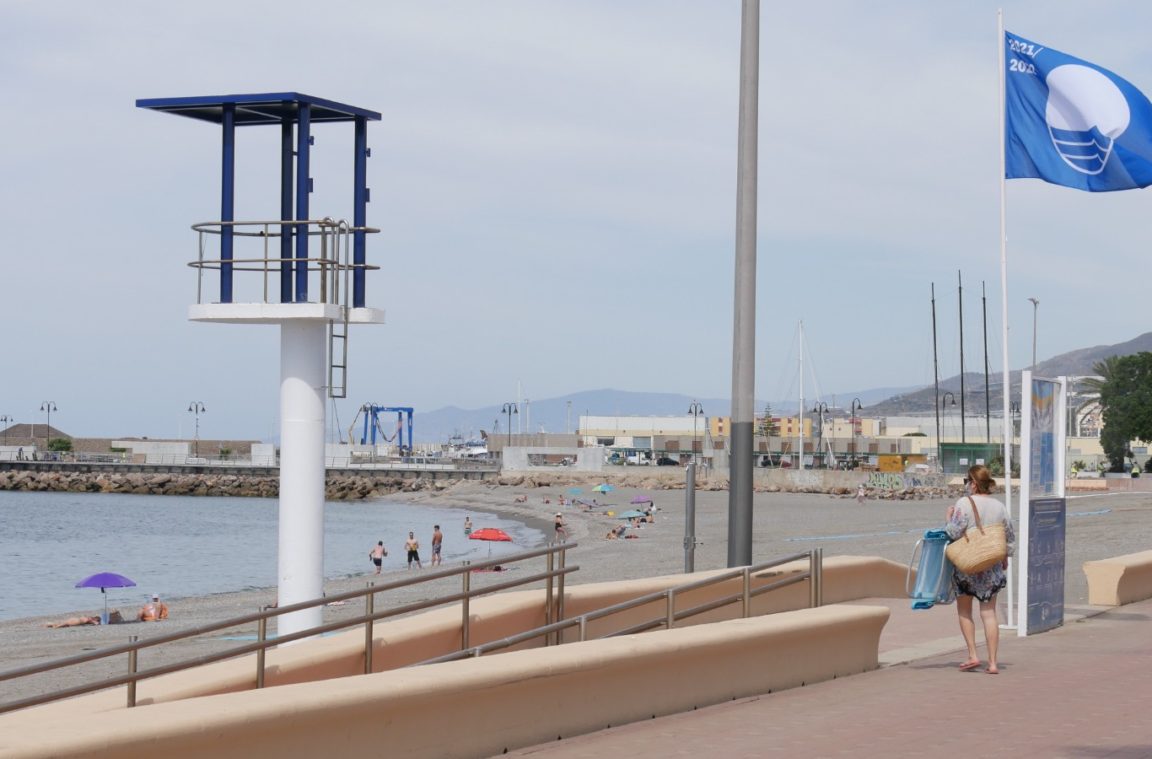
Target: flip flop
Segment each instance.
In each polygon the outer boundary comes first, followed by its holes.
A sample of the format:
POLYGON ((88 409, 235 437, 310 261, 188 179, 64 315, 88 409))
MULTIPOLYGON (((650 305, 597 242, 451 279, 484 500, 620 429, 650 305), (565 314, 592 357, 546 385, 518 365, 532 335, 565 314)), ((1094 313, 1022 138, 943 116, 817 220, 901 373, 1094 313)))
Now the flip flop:
POLYGON ((963 663, 959 666, 959 671, 969 671, 978 668, 982 662, 976 661, 970 661, 963 663))

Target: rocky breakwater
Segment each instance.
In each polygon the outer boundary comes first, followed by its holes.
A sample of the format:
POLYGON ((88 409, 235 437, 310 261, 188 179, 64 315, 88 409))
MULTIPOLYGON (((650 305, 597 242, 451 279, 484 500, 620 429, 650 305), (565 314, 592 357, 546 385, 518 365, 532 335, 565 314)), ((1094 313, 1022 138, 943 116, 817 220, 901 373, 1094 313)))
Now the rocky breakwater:
MULTIPOLYGON (((123 472, 2 471, 0 475, 0 490, 36 492, 40 491, 153 495, 252 497, 278 497, 278 477, 230 472, 195 474, 123 472)), ((450 486, 450 481, 395 477, 366 474, 329 473, 326 483, 326 498, 330 500, 358 500, 405 492, 438 491, 450 486)))

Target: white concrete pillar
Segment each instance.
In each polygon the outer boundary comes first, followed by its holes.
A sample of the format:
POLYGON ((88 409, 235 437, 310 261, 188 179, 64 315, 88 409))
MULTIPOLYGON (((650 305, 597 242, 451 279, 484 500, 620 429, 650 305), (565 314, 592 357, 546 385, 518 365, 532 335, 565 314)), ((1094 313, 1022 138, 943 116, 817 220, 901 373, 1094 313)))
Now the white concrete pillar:
MULTIPOLYGON (((281 389, 280 393, 281 447, 279 499, 278 601, 281 607, 320 597, 323 593, 323 570, 325 471, 324 457, 326 396, 327 327, 324 321, 300 320, 281 324, 281 389)), ((279 617, 278 631, 281 636, 319 625, 322 621, 322 606, 279 617)))

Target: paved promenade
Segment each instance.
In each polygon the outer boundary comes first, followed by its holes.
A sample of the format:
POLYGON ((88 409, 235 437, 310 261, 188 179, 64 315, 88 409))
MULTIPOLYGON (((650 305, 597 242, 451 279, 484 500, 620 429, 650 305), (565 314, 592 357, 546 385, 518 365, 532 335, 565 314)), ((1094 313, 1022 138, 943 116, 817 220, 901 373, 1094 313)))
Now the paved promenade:
POLYGON ((906 600, 873 600, 894 610, 881 641, 881 670, 634 724, 512 752, 508 755, 552 759, 619 757, 750 757, 773 756, 804 757, 1152 757, 1152 599, 1113 610, 1071 609, 1063 628, 1021 639, 1012 631, 1002 631, 999 676, 956 670, 964 655, 953 606, 912 613, 906 600))

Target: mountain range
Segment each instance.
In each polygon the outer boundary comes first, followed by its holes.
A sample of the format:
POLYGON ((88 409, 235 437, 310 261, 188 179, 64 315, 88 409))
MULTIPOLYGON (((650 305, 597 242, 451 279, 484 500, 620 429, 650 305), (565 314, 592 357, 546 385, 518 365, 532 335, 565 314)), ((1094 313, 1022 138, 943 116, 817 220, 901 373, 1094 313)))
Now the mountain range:
MULTIPOLYGON (((1093 366, 1108 357, 1129 355, 1152 350, 1152 331, 1125 342, 1111 345, 1102 345, 1070 351, 1037 363, 1033 375, 1047 378, 1066 377, 1085 377, 1095 375, 1093 366)), ((895 395, 869 408, 869 415, 893 416, 932 413, 935 409, 935 389, 931 386, 895 395)), ((966 407, 974 413, 980 413, 985 407, 985 378, 983 373, 964 372, 964 399, 966 407)), ((1003 377, 998 371, 988 377, 988 404, 995 414, 1002 406, 1003 377)), ((960 397, 960 374, 939 381, 940 393, 952 392, 958 404, 960 397)), ((1013 389, 1012 396, 1016 398, 1020 384, 1021 370, 1013 370, 1010 374, 1010 382, 1013 389)))
MULTIPOLYGON (((699 403, 705 416, 727 416, 730 412, 730 400, 726 398, 698 398, 674 393, 655 393, 602 389, 580 392, 560 397, 520 402, 511 417, 502 411, 504 403, 475 409, 448 407, 426 412, 416 411, 412 435, 416 443, 445 443, 452 437, 479 438, 482 432, 489 435, 507 434, 510 420, 512 434, 520 432, 575 433, 581 416, 685 416, 694 401, 699 403)), ((924 414, 934 412, 936 397, 934 387, 888 387, 836 393, 835 398, 847 400, 859 398, 869 417, 924 414)), ((1044 377, 1092 376, 1094 364, 1108 357, 1152 350, 1152 331, 1127 342, 1073 350, 1039 362, 1034 373, 1044 377)), ((984 373, 964 372, 964 404, 975 413, 985 407, 984 373)), ((774 415, 796 414, 798 400, 779 399, 768 402, 756 400, 757 414, 769 405, 774 415)), ((997 372, 988 377, 989 404, 993 410, 1001 408, 1002 376, 997 372)), ((940 393, 952 392, 959 402, 960 375, 940 380, 940 393)), ((1019 388, 1020 370, 1013 370, 1010 376, 1013 388, 1019 388)), ((841 402, 836 413, 848 414, 848 403, 841 402)))

